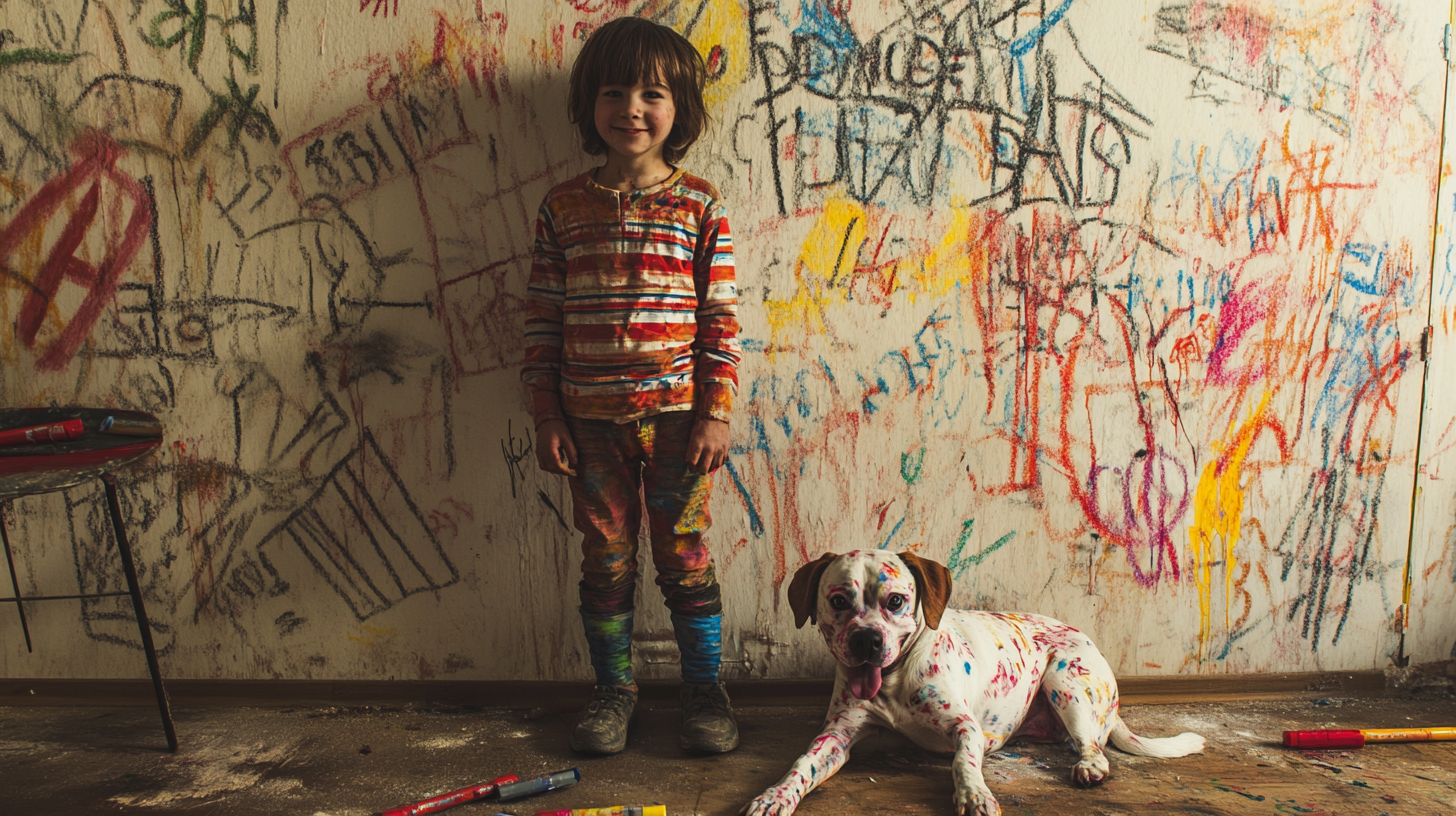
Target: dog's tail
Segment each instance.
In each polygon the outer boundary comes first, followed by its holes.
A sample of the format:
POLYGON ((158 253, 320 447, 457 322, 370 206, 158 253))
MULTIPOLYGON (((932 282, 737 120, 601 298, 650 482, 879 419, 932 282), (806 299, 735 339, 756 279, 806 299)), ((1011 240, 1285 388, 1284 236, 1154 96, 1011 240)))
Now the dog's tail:
POLYGON ((1133 734, 1119 715, 1118 720, 1110 732, 1109 740, 1117 749, 1130 754, 1158 758, 1172 758, 1184 756, 1202 751, 1205 745, 1205 737, 1189 731, 1174 737, 1160 738, 1143 737, 1133 734))

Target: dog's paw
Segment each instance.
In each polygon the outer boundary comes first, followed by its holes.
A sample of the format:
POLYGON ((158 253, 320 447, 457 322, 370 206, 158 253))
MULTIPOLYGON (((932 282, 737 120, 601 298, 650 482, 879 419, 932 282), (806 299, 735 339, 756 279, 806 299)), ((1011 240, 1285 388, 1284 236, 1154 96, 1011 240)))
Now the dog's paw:
POLYGON ((795 811, 798 801, 790 795, 774 790, 770 790, 744 806, 740 813, 744 816, 789 816, 795 811))
POLYGON ((1001 810, 997 801, 994 796, 988 788, 982 787, 966 787, 957 789, 955 799, 955 816, 999 816, 1001 810))
POLYGON ((1073 767, 1071 776, 1074 784, 1083 787, 1092 787, 1102 784, 1110 775, 1110 766, 1105 754, 1099 753, 1092 757, 1083 759, 1073 767))

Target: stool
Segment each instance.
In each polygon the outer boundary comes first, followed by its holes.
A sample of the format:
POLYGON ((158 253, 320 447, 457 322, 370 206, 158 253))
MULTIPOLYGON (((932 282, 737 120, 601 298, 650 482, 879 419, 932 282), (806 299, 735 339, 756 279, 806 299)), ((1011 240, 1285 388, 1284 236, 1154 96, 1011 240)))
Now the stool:
POLYGON ((28 409, 0 409, 0 501, 9 504, 16 498, 64 490, 97 478, 103 482, 111 522, 128 591, 67 595, 21 596, 5 516, 0 513, 0 532, 15 597, 0 599, 0 603, 16 603, 28 651, 34 651, 23 604, 28 602, 87 599, 130 595, 169 749, 175 753, 178 742, 124 523, 113 472, 148 455, 161 444, 162 424, 152 415, 144 412, 86 408, 32 408, 28 409))

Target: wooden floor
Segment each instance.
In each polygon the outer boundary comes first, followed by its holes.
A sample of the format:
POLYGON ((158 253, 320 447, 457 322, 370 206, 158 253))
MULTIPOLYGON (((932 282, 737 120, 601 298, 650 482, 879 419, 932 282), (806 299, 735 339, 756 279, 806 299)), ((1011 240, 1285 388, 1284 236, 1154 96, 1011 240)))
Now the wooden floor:
MULTIPOLYGON (((360 816, 507 773, 527 776, 578 766, 584 779, 573 788, 509 804, 475 803, 448 812, 464 816, 628 804, 665 803, 669 814, 731 814, 778 777, 816 734, 823 715, 819 706, 749 706, 739 709, 744 744, 732 754, 708 758, 685 756, 676 747, 677 710, 665 707, 639 710, 627 752, 604 760, 574 756, 565 743, 573 715, 563 711, 406 705, 308 708, 182 708, 176 711, 181 751, 167 754, 155 711, 145 707, 0 707, 0 812, 41 816, 101 813, 360 816)), ((1210 745, 1203 754, 1176 760, 1149 760, 1109 751, 1114 775, 1104 786, 1086 791, 1067 781, 1073 757, 1060 745, 1014 746, 988 760, 988 782, 1007 814, 1456 814, 1456 743, 1390 744, 1340 752, 1290 751, 1278 745, 1283 729, 1456 725, 1456 700, 1444 695, 1397 699, 1341 699, 1128 706, 1124 716, 1136 732, 1158 737, 1191 729, 1207 736, 1210 745)), ((804 800, 800 814, 950 814, 952 787, 948 757, 929 754, 891 733, 862 742, 844 770, 804 800)))

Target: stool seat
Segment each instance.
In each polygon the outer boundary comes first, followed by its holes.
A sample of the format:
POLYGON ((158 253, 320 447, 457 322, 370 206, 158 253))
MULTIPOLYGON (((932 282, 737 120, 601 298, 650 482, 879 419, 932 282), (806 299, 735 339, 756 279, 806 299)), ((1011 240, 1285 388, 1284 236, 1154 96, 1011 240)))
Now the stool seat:
POLYGON ((102 480, 121 564, 128 586, 128 592, 87 593, 71 595, 21 595, 5 517, 0 513, 0 534, 10 572, 13 597, 0 599, 0 603, 16 603, 28 651, 33 650, 24 603, 43 601, 86 599, 130 595, 170 751, 177 751, 178 742, 125 527, 113 473, 147 456, 162 443, 163 425, 150 413, 101 408, 76 407, 0 409, 0 502, 72 488, 96 478, 102 480))
POLYGON ((146 412, 88 408, 0 408, 0 500, 64 490, 126 466, 148 454, 162 443, 162 426, 155 416, 146 412), (50 440, 48 430, 80 421, 81 431, 74 439, 57 433, 60 439, 50 440), (16 431, 46 429, 31 435, 34 441, 16 441, 5 445, 7 433, 13 437, 16 431))

